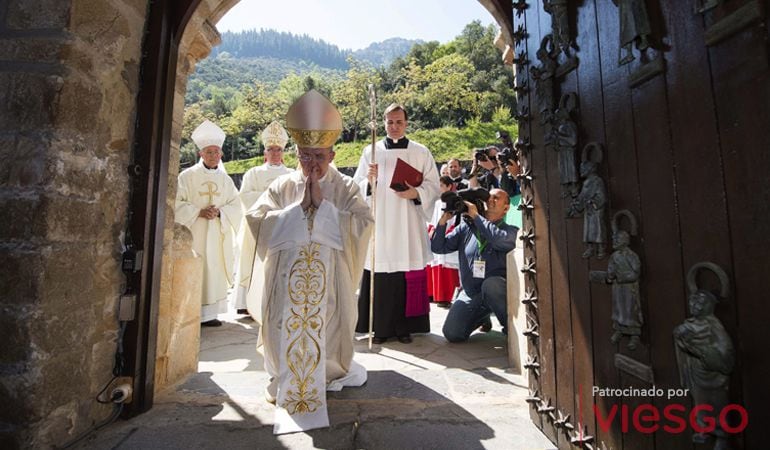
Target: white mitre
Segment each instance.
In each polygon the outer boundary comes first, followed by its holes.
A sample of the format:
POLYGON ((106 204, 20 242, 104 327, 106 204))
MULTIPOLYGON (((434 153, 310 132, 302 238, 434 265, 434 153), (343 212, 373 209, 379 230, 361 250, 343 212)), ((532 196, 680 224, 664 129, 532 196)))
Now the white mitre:
POLYGON ((210 146, 216 146, 221 149, 226 137, 225 133, 219 126, 208 120, 206 120, 198 126, 193 132, 191 137, 193 141, 200 150, 210 146))
POLYGON ((265 149, 276 146, 283 148, 286 146, 289 138, 286 131, 278 121, 273 121, 266 127, 261 136, 263 144, 265 149))

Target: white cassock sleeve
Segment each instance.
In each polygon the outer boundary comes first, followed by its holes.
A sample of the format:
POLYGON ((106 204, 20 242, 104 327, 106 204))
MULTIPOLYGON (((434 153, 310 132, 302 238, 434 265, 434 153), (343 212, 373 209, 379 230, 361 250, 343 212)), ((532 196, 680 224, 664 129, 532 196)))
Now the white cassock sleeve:
POLYGON ((340 221, 340 212, 331 202, 324 200, 318 209, 315 214, 311 240, 322 245, 327 246, 336 250, 343 250, 343 242, 340 221))
POLYGON ((180 174, 178 181, 178 186, 174 210, 175 215, 174 220, 192 230, 192 227, 198 217, 201 209, 192 203, 190 198, 187 177, 180 174))
POLYGON ((234 233, 238 230, 243 214, 237 191, 233 182, 227 175, 224 175, 223 182, 225 187, 224 202, 218 206, 220 213, 220 221, 223 235, 231 231, 234 233))

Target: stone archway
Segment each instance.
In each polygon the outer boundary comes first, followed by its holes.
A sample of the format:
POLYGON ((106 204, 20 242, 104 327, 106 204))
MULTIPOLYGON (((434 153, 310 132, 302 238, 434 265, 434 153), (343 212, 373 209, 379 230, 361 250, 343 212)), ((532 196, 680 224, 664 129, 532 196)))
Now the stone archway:
MULTIPOLYGON (((183 281, 185 277, 175 276, 175 268, 180 271, 195 270, 196 263, 190 255, 191 236, 185 228, 174 223, 173 208, 176 191, 176 181, 179 170, 179 156, 185 95, 188 77, 194 70, 197 63, 208 56, 214 46, 222 42, 215 25, 239 0, 204 0, 195 6, 179 42, 174 84, 173 103, 167 175, 166 210, 163 232, 163 248, 157 324, 157 336, 155 360, 154 389, 157 391, 173 384, 187 375, 196 371, 200 336, 198 313, 194 305, 189 304, 191 290, 196 289, 196 284, 183 281)), ((510 66, 512 58, 512 9, 506 2, 498 0, 477 0, 493 15, 501 30, 495 43, 502 52, 503 63, 510 66)), ((509 361, 516 366, 520 366, 520 351, 510 352, 509 361)), ((520 343, 514 338, 509 348, 520 348, 520 343)))
MULTIPOLYGON (((169 347, 160 347, 156 339, 192 339, 180 320, 176 333, 158 312, 174 283, 169 268, 161 270, 161 259, 170 261, 186 252, 184 232, 175 230, 171 212, 175 192, 184 94, 188 74, 220 39, 214 25, 238 0, 71 0, 49 1, 8 0, 0 8, 0 99, 0 150, 5 158, 0 171, 0 202, 6 214, 0 224, 0 258, 3 268, 0 331, 6 339, 0 355, 0 400, 6 407, 0 415, 0 443, 13 448, 59 446, 107 417, 112 409, 93 400, 113 375, 117 340, 122 339, 126 359, 116 370, 133 380, 134 398, 123 414, 137 414, 152 407, 157 356, 169 355, 169 347), (144 252, 143 264, 126 269, 120 257, 128 230, 137 249, 144 252), (126 330, 123 336, 117 317, 122 304, 131 318, 120 319, 126 330)), ((503 0, 480 0, 510 36, 512 7, 503 0)), ((161 386, 178 374, 174 365, 160 367, 161 386)))

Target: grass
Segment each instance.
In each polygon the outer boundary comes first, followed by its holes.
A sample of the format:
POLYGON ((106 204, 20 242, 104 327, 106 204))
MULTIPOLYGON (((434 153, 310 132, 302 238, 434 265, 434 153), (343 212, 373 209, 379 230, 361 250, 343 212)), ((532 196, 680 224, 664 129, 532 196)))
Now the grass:
MULTIPOLYGON (((471 121, 468 126, 462 128, 446 127, 430 130, 419 130, 409 134, 409 138, 426 146, 430 149, 436 162, 444 162, 452 158, 457 158, 461 160, 468 160, 472 158, 472 152, 474 148, 485 146, 496 142, 495 133, 501 129, 507 131, 515 142, 517 134, 517 128, 515 124, 486 123, 471 121)), ((369 142, 359 141, 335 144, 335 166, 340 167, 357 167, 363 149, 369 142)), ((263 157, 259 156, 251 159, 231 161, 224 163, 229 174, 245 173, 250 168, 263 164, 263 157)), ((284 155, 284 163, 290 167, 296 167, 297 161, 292 151, 287 151, 284 155)))

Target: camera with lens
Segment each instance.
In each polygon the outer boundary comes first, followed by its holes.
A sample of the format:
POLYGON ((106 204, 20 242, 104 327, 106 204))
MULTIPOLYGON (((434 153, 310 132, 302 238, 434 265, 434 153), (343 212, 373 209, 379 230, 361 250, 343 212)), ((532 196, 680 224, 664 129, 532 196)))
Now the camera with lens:
POLYGON ((488 161, 490 156, 490 150, 489 146, 484 148, 479 148, 474 150, 474 159, 477 161, 488 161))
POLYGON ((506 167, 513 162, 518 162, 517 155, 512 151, 510 147, 505 147, 500 151, 498 152, 496 156, 499 163, 502 167, 506 167))
POLYGON ((444 192, 441 196, 441 200, 444 204, 443 211, 452 213, 456 215, 456 219, 455 223, 457 224, 462 214, 468 212, 468 206, 464 203, 467 201, 475 205, 477 210, 480 215, 484 215, 486 203, 490 196, 489 191, 483 188, 469 188, 454 192, 450 191, 444 192))

